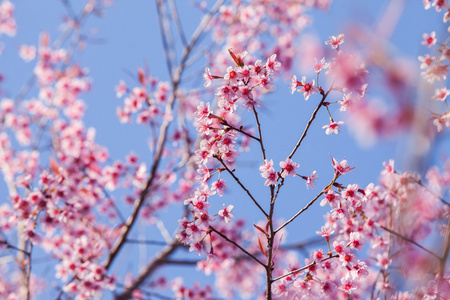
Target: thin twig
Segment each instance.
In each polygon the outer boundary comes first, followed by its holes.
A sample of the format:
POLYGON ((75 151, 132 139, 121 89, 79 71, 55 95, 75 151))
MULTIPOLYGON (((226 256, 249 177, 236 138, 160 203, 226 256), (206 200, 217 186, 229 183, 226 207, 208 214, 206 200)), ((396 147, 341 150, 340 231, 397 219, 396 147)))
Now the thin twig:
POLYGON ((317 114, 319 110, 322 106, 325 100, 331 91, 333 87, 333 82, 330 87, 326 93, 323 96, 320 102, 316 108, 313 112, 310 119, 309 119, 305 128, 301 136, 291 153, 291 154, 287 157, 291 159, 300 146, 303 140, 306 136, 309 129, 317 114))
POLYGON ((210 114, 209 117, 216 118, 218 118, 220 123, 225 126, 236 131, 240 132, 249 137, 256 140, 256 141, 260 142, 260 139, 248 133, 242 129, 242 125, 241 128, 237 128, 228 123, 224 118, 218 117, 214 115, 210 114))
MULTIPOLYGON (((272 280, 272 283, 288 276, 294 274, 298 272, 300 272, 311 267, 312 266, 318 264, 315 262, 313 262, 303 267, 292 271, 282 275, 272 280)), ((320 261, 322 262, 326 261, 332 258, 336 258, 340 256, 336 254, 334 255, 332 255, 320 261)))
POLYGON ((265 148, 264 148, 262 136, 261 127, 258 116, 257 112, 255 108, 255 106, 253 106, 253 110, 257 124, 257 126, 259 137, 258 141, 259 141, 263 157, 263 160, 267 159, 266 158, 265 148))
POLYGON ((172 15, 172 19, 173 19, 175 23, 180 36, 180 38, 182 42, 184 47, 186 47, 188 43, 187 42, 184 32, 182 28, 181 22, 179 17, 177 8, 175 2, 172 0, 169 1, 170 8, 172 15))
POLYGON ((308 209, 315 201, 325 193, 329 190, 328 189, 332 187, 339 176, 336 172, 331 182, 315 197, 303 208, 298 212, 291 218, 282 225, 277 229, 275 230, 275 234, 276 233, 285 227, 290 223, 295 220, 298 216, 308 209))
POLYGON ((27 256, 29 257, 31 254, 31 253, 23 249, 20 249, 15 246, 8 243, 7 240, 0 240, 0 244, 6 245, 6 248, 15 250, 21 252, 27 256))
MULTIPOLYGON (((442 256, 440 260, 440 266, 439 275, 439 279, 442 280, 444 279, 444 275, 445 269, 447 263, 447 259, 449 254, 450 244, 450 218, 449 218, 446 229, 447 231, 444 242, 444 248, 442 256)), ((438 293, 440 292, 438 289, 438 293)))
POLYGON ((254 260, 259 264, 264 267, 266 267, 264 264, 253 255, 247 251, 242 247, 232 240, 228 238, 228 237, 211 226, 209 226, 210 230, 216 233, 228 242, 232 244, 238 248, 247 255, 254 260))
POLYGON ((450 203, 448 202, 440 196, 435 193, 432 191, 422 183, 423 182, 419 179, 420 180, 415 180, 417 184, 418 184, 423 188, 429 192, 431 194, 437 198, 444 204, 450 206, 450 203))
POLYGON ((268 215, 255 199, 250 192, 242 183, 239 179, 226 165, 220 157, 215 156, 216 158, 222 165, 226 170, 240 186, 247 194, 251 199, 254 203, 261 211, 267 218, 268 216, 268 215))
POLYGON ((165 8, 165 7, 161 0, 157 0, 156 2, 158 19, 160 31, 160 36, 162 37, 165 59, 169 73, 170 78, 174 81, 174 75, 175 55, 173 51, 173 42, 170 22, 169 22, 165 8))
POLYGON ((381 228, 394 235, 404 240, 413 244, 419 248, 435 257, 440 260, 441 258, 440 256, 429 250, 425 248, 416 242, 390 229, 384 226, 380 226, 381 228))
POLYGON ((138 277, 134 280, 132 284, 128 287, 120 294, 115 296, 115 300, 121 300, 130 299, 131 296, 134 290, 136 290, 148 277, 151 274, 162 265, 173 252, 181 246, 180 242, 176 240, 174 242, 166 247, 152 259, 150 263, 143 269, 141 271, 138 277))

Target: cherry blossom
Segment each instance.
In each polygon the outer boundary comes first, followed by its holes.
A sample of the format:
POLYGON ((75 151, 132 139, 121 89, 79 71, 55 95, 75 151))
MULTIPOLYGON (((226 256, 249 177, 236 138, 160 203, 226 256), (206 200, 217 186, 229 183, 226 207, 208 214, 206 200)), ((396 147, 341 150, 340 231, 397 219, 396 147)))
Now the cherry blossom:
POLYGON ((353 168, 349 166, 347 160, 342 160, 339 162, 333 158, 332 159, 333 166, 337 175, 343 175, 355 168, 353 166, 353 168))
POLYGON ((36 58, 36 47, 31 45, 32 46, 26 45, 20 45, 19 50, 19 54, 20 56, 25 62, 29 62, 36 58))
POLYGON ((425 46, 431 47, 436 44, 437 41, 435 37, 436 34, 435 31, 434 31, 429 34, 425 33, 424 32, 423 37, 424 41, 422 41, 421 45, 427 45, 425 46))
POLYGON ((418 59, 421 62, 420 69, 426 69, 431 66, 436 59, 435 57, 431 57, 427 54, 424 56, 419 56, 418 59))
POLYGON ((311 95, 319 92, 319 90, 316 86, 315 88, 315 82, 314 80, 310 81, 312 82, 306 83, 306 77, 302 77, 302 79, 300 83, 300 88, 296 90, 300 93, 303 93, 305 100, 309 100, 308 99, 311 95))
POLYGON ((309 175, 306 179, 306 185, 308 189, 310 188, 314 189, 315 187, 315 180, 317 180, 318 176, 316 173, 316 171, 313 171, 310 176, 309 175))
POLYGON ((340 34, 336 37, 334 36, 330 36, 328 41, 325 42, 326 45, 331 45, 331 48, 339 51, 339 44, 340 46, 343 42, 344 44, 344 34, 340 34))
POLYGON ((222 211, 221 209, 218 214, 223 218, 226 223, 232 222, 231 221, 231 219, 234 218, 233 214, 231 214, 231 212, 234 207, 233 205, 230 205, 227 207, 226 208, 224 203, 222 211))
POLYGON ((204 87, 207 87, 211 85, 211 80, 212 82, 213 77, 210 73, 210 69, 209 68, 205 68, 205 72, 203 76, 205 80, 204 87))
POLYGON ((299 166, 299 164, 294 162, 289 158, 288 157, 285 161, 281 161, 279 164, 280 166, 283 170, 281 174, 281 177, 284 178, 288 175, 295 176, 296 174, 295 168, 296 170, 299 166))
POLYGON ((445 88, 435 90, 435 93, 432 99, 434 100, 441 101, 446 101, 447 96, 450 95, 450 90, 449 90, 444 87, 445 88))
POLYGON ((333 134, 331 133, 338 134, 339 132, 339 126, 343 124, 344 123, 343 121, 335 122, 331 119, 330 120, 330 124, 326 125, 325 125, 321 128, 326 129, 325 133, 328 135, 333 134))

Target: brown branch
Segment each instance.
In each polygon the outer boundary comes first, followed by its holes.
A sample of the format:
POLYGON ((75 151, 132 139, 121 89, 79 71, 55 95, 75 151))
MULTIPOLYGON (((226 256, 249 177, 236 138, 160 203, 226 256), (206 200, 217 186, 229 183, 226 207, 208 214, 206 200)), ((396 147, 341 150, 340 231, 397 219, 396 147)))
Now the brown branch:
POLYGON ((275 189, 274 185, 270 185, 270 208, 268 220, 268 228, 269 232, 267 238, 267 246, 268 250, 266 270, 266 300, 272 300, 272 280, 273 264, 274 266, 273 259, 274 255, 273 250, 274 242, 276 233, 274 230, 273 221, 273 217, 275 206, 275 189))
POLYGON ((154 257, 146 267, 142 269, 138 277, 134 280, 132 284, 128 287, 120 294, 115 296, 115 300, 121 300, 130 299, 132 295, 133 291, 139 288, 142 284, 148 277, 151 274, 158 268, 163 265, 168 261, 167 258, 177 249, 182 245, 178 241, 174 241, 174 242, 166 247, 154 257))
MULTIPOLYGON (((288 276, 304 270, 307 269, 312 266, 318 263, 315 262, 313 262, 303 267, 292 271, 278 277, 272 280, 272 283, 288 276)), ((332 255, 320 261, 322 262, 326 261, 332 258, 336 258, 340 256, 336 254, 334 255, 332 255)))
POLYGON ((257 126, 259 137, 258 141, 259 141, 263 157, 264 161, 266 159, 266 155, 265 150, 263 143, 262 137, 261 126, 259 120, 258 115, 254 106, 253 105, 253 110, 257 124, 257 126))
POLYGON ((226 165, 220 157, 215 156, 216 158, 223 166, 227 171, 240 186, 248 195, 252 200, 254 203, 261 211, 267 218, 268 216, 268 215, 255 199, 247 188, 243 185, 239 179, 226 165))
MULTIPOLYGON (((450 217, 447 223, 447 227, 446 229, 447 231, 446 236, 444 242, 444 248, 442 256, 440 260, 439 279, 443 281, 445 269, 449 253, 450 245, 450 217)), ((438 292, 439 294, 439 289, 438 292)))
POLYGON ((247 255, 259 264, 264 267, 266 267, 264 264, 253 255, 247 251, 242 247, 232 240, 228 238, 228 237, 211 226, 209 226, 209 227, 211 231, 216 233, 228 242, 232 244, 238 248, 247 255))
MULTIPOLYGON (((228 123, 224 118, 216 116, 217 115, 210 114, 209 117, 216 118, 220 121, 218 122, 229 128, 242 133, 247 136, 259 142, 260 140, 260 139, 252 135, 241 129, 242 127, 241 125, 241 128, 237 128, 228 123)), ((217 128, 218 129, 222 130, 222 128, 217 128)), ((211 129, 215 129, 215 128, 211 128, 211 129)), ((226 128, 225 130, 227 130, 226 128)))
POLYGON ((298 216, 308 209, 315 201, 332 187, 339 176, 336 172, 331 182, 315 197, 303 208, 299 211, 296 214, 283 224, 277 229, 275 230, 275 234, 276 233, 285 227, 290 223, 295 220, 298 216))
POLYGON ((325 100, 331 91, 333 87, 333 82, 328 90, 323 96, 320 102, 316 108, 313 112, 310 119, 309 119, 305 128, 300 138, 291 153, 291 154, 287 157, 291 159, 300 146, 304 138, 306 137, 307 133, 319 110, 322 106, 325 100))

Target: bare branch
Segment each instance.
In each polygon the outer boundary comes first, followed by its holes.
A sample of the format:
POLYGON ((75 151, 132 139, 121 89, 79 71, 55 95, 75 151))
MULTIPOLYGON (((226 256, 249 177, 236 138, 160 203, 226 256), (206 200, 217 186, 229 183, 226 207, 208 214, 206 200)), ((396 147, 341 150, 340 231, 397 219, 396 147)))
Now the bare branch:
POLYGON ((262 154, 263 156, 263 160, 267 159, 266 158, 265 148, 264 147, 262 137, 261 126, 259 120, 258 115, 254 106, 253 105, 253 110, 257 124, 257 126, 259 137, 258 141, 260 145, 262 154))
POLYGON ((395 231, 384 226, 380 226, 381 228, 394 235, 404 240, 413 244, 419 248, 435 257, 440 260, 441 258, 440 256, 425 248, 416 242, 410 239, 395 231))
POLYGON ((174 242, 166 247, 160 252, 156 255, 154 257, 146 267, 142 269, 138 277, 134 280, 132 284, 128 287, 120 294, 115 296, 115 300, 121 300, 130 299, 133 291, 139 288, 139 287, 148 277, 152 273, 166 262, 168 257, 177 249, 182 245, 176 240, 174 242))
POLYGON ((277 229, 275 230, 275 234, 276 233, 285 227, 290 223, 295 220, 298 216, 308 209, 314 202, 332 187, 339 176, 335 173, 333 178, 331 182, 315 197, 303 208, 298 212, 291 218, 282 225, 277 229))
POLYGON ((248 195, 252 200, 254 203, 261 211, 267 218, 268 216, 268 215, 255 199, 247 188, 243 185, 239 179, 226 165, 221 158, 217 157, 216 158, 223 166, 227 171, 234 179, 240 186, 248 195))
POLYGON ((211 226, 209 226, 210 230, 216 233, 228 242, 232 244, 238 248, 247 255, 254 260, 259 264, 264 267, 266 267, 266 265, 259 260, 253 255, 247 251, 242 247, 232 240, 228 238, 228 237, 211 226))
POLYGON ((291 159, 300 146, 304 138, 306 137, 307 133, 319 110, 322 106, 325 101, 325 100, 331 91, 333 87, 333 82, 330 87, 326 93, 323 96, 320 102, 316 108, 313 112, 309 120, 308 121, 306 126, 300 138, 291 153, 291 154, 287 157, 291 159))
MULTIPOLYGON (((318 264, 315 262, 313 262, 303 267, 292 271, 278 277, 272 280, 272 283, 288 276, 307 269, 316 264, 318 264)), ((335 254, 337 255, 332 255, 320 261, 323 262, 329 260, 329 259, 339 257, 339 255, 335 254)))

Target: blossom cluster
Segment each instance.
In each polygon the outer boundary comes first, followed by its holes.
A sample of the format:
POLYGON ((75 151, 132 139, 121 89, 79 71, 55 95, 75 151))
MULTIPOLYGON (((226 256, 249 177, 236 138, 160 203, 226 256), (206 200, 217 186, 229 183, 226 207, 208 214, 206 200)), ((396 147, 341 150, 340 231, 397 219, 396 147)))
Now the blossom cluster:
MULTIPOLYGON (((85 102, 81 98, 82 94, 90 92, 92 80, 88 76, 88 70, 73 62, 68 49, 51 47, 50 34, 42 33, 36 57, 28 56, 30 62, 35 63, 34 75, 38 84, 37 98, 17 99, 1 98, 0 103, 0 158, 1 170, 9 188, 10 204, 2 204, 0 211, 0 250, 8 252, 14 251, 12 244, 15 234, 27 242, 24 254, 29 249, 42 249, 55 268, 53 280, 60 281, 61 291, 81 299, 90 299, 106 290, 116 289, 116 278, 114 274, 109 274, 104 262, 112 246, 119 238, 125 220, 117 206, 122 203, 132 205, 146 186, 149 176, 147 164, 142 162, 136 154, 130 153, 124 161, 110 159, 107 149, 97 144, 95 130, 84 125, 85 102), (126 189, 127 193, 122 199, 111 193, 120 189, 126 189), (50 148, 49 155, 42 156, 41 148, 50 148)), ((188 168, 177 172, 172 161, 155 173, 152 200, 142 206, 140 217, 149 222, 155 222, 154 212, 183 199, 190 193, 195 180, 195 173, 188 168)), ((0 297, 13 296, 24 299, 20 271, 9 265, 5 271, 15 275, 9 279, 2 277, 0 283, 7 288, 0 292, 0 297)), ((152 95, 157 103, 164 103, 168 93, 167 84, 155 82, 157 89, 152 95)), ((128 103, 131 108, 133 101, 143 101, 143 89, 135 88, 128 103)), ((33 287, 31 292, 36 295, 40 289, 33 287)), ((174 133, 174 145, 179 141, 180 137, 176 140, 174 133)), ((180 153, 182 147, 173 148, 180 153)), ((33 282, 39 282, 30 274, 33 282)), ((41 288, 50 282, 42 282, 41 288)), ((31 264, 30 260, 23 263, 31 264)))
MULTIPOLYGON (((199 147, 195 152, 195 161, 197 165, 197 181, 200 185, 190 199, 185 200, 185 204, 193 207, 194 221, 189 222, 185 220, 181 225, 179 235, 182 241, 191 244, 200 254, 203 247, 200 243, 209 232, 208 226, 216 218, 208 212, 209 205, 207 198, 217 193, 222 196, 226 187, 226 180, 221 178, 221 174, 232 168, 240 151, 238 144, 240 140, 241 147, 245 147, 251 134, 243 130, 236 112, 241 105, 252 111, 258 104, 257 96, 261 93, 260 89, 266 89, 271 83, 271 76, 280 68, 280 63, 276 61, 276 55, 271 56, 264 64, 259 60, 249 65, 243 62, 246 53, 236 55, 230 49, 230 54, 237 66, 228 68, 223 76, 213 76, 207 67, 204 76, 206 81, 205 86, 209 86, 212 80, 219 79, 225 80, 225 85, 218 88, 217 99, 217 109, 213 111, 210 104, 201 102, 198 106, 194 116, 201 139, 199 147), (216 174, 220 177, 209 184, 210 180, 216 174), (239 132, 243 133, 239 141, 239 132), (217 162, 221 165, 213 167, 217 162)), ((225 222, 230 222, 232 205, 226 207, 218 212, 219 218, 225 222)))
MULTIPOLYGON (((291 70, 294 67, 295 57, 301 53, 301 48, 297 43, 296 39, 303 31, 306 27, 312 23, 312 19, 307 12, 313 9, 317 9, 326 11, 331 5, 331 0, 307 1, 299 1, 295 0, 283 1, 248 1, 234 0, 224 4, 220 7, 218 16, 214 21, 212 37, 217 44, 222 45, 221 49, 227 49, 231 48, 238 52, 246 50, 253 54, 257 54, 262 57, 267 57, 275 52, 277 59, 281 62, 283 71, 291 70), (262 38, 254 38, 257 36, 262 38)), ((214 72, 218 71, 227 66, 227 59, 221 50, 208 55, 211 65, 215 66, 214 72)))
POLYGON ((321 248, 313 251, 302 268, 294 253, 286 253, 288 269, 278 270, 277 274, 292 273, 276 282, 274 293, 281 298, 306 297, 315 298, 332 297, 338 299, 347 299, 348 293, 355 297, 362 297, 373 290, 379 296, 390 298, 402 297, 406 299, 417 297, 421 298, 448 297, 450 293, 450 277, 439 277, 437 269, 430 270, 423 264, 434 265, 439 259, 420 249, 407 240, 418 242, 425 241, 431 232, 443 239, 447 233, 439 229, 443 226, 448 214, 448 207, 439 195, 449 189, 449 159, 442 173, 436 168, 431 168, 426 175, 428 182, 426 186, 422 184, 418 175, 409 172, 397 173, 394 169, 394 162, 385 163, 385 169, 381 173, 380 185, 369 184, 364 190, 356 184, 345 186, 338 184, 328 190, 320 202, 320 206, 328 206, 332 209, 325 217, 326 222, 317 234, 325 238, 328 246, 328 251, 321 248), (389 276, 393 269, 400 269, 406 278, 414 278, 418 282, 414 290, 401 292, 395 289, 398 278, 389 276), (360 259, 365 255, 358 251, 368 251, 368 259, 360 259), (392 238, 397 240, 396 247, 392 248, 392 238), (403 218, 404 215, 415 215, 415 218, 403 218))
MULTIPOLYGON (((432 31, 431 33, 424 33, 422 44, 430 48, 435 47, 438 54, 436 55, 425 54, 424 56, 419 56, 418 58, 421 63, 420 68, 424 71, 420 74, 428 83, 432 84, 436 81, 445 82, 449 72, 450 50, 448 43, 448 38, 443 38, 444 42, 438 43, 438 39, 436 37, 436 32, 432 31)), ((433 123, 436 127, 437 131, 440 132, 445 128, 450 128, 450 111, 448 108, 448 102, 447 98, 450 94, 450 90, 444 85, 440 87, 436 87, 433 94, 432 100, 445 103, 446 107, 445 111, 438 113, 433 113, 433 123)), ((450 10, 447 1, 431 0, 424 0, 424 6, 426 10, 434 6, 437 13, 444 11, 443 22, 446 23, 450 20, 450 10)), ((447 30, 450 32, 450 25, 447 30)))

